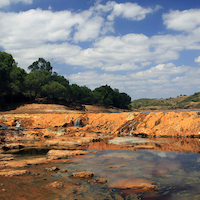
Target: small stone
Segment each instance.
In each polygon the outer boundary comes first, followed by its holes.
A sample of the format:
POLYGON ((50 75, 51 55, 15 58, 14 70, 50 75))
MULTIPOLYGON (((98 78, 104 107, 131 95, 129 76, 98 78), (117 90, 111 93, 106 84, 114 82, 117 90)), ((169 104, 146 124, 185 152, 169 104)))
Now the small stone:
POLYGON ((60 169, 56 167, 46 167, 48 168, 44 168, 43 171, 47 171, 51 172, 54 171, 58 171, 60 169))
POLYGON ((2 192, 6 192, 6 188, 5 190, 3 187, 2 192))
POLYGON ((59 171, 62 173, 66 173, 67 171, 67 169, 64 169, 59 171))
POLYGON ((35 172, 31 173, 32 176, 36 176, 41 175, 39 173, 35 172))
POLYGON ((91 153, 96 154, 99 152, 95 151, 91 153))
POLYGON ((91 182, 103 184, 107 183, 107 180, 103 178, 98 178, 94 180, 91 182))
POLYGON ((55 182, 48 184, 48 187, 50 187, 58 189, 62 188, 64 185, 62 182, 55 181, 55 182))
POLYGON ((86 179, 91 178, 95 175, 91 172, 75 172, 77 173, 73 173, 73 177, 76 178, 81 178, 86 179))

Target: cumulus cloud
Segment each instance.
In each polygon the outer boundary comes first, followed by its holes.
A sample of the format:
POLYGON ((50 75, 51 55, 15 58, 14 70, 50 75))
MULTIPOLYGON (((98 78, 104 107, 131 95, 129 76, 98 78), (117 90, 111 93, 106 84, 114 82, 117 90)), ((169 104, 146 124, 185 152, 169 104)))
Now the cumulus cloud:
POLYGON ((169 13, 163 15, 164 24, 166 25, 168 29, 171 29, 179 31, 184 31, 189 32, 195 29, 200 26, 200 9, 191 9, 182 11, 177 10, 173 11, 172 9, 169 13))
MULTIPOLYGON (((115 34, 114 26, 116 17, 120 17, 130 20, 141 20, 148 16, 146 14, 152 13, 161 8, 160 6, 155 6, 155 8, 143 7, 135 3, 123 3, 119 4, 114 1, 108 1, 104 6, 99 0, 94 5, 87 10, 77 11, 66 10, 54 12, 50 6, 48 10, 37 9, 33 9, 17 13, 13 12, 0 12, 0 47, 7 52, 12 54, 21 67, 26 68, 41 56, 48 60, 74 66, 81 71, 89 69, 89 71, 70 74, 66 77, 72 82, 81 85, 86 85, 92 89, 101 85, 107 84, 114 88, 118 88, 137 98, 136 96, 148 97, 167 96, 171 94, 183 93, 181 88, 186 88, 189 92, 193 86, 200 85, 199 78, 200 74, 200 70, 194 67, 172 64, 173 60, 177 60, 181 51, 193 49, 200 49, 200 21, 199 17, 200 9, 193 9, 182 11, 171 11, 163 15, 163 22, 167 28, 179 31, 185 31, 178 34, 164 34, 149 36, 142 34, 131 33, 124 35, 115 34), (124 75, 116 75, 117 71, 124 75)), ((32 0, 18 0, 14 1, 2 0, 0 6, 7 5, 20 2, 25 3, 32 3, 32 0)), ((200 56, 193 60, 200 64, 200 56)))
MULTIPOLYGON (((146 14, 151 13, 154 11, 154 9, 150 8, 144 8, 140 6, 136 3, 129 3, 129 2, 127 3, 115 4, 113 9, 110 15, 108 15, 108 19, 110 20, 114 20, 115 17, 123 16, 122 17, 127 19, 134 20, 138 21, 144 19, 146 16, 146 14)), ((160 8, 159 7, 158 5, 155 10, 156 10, 160 8)))
POLYGON ((200 57, 199 55, 196 59, 195 57, 195 62, 199 63, 200 65, 200 57))
POLYGON ((88 71, 84 72, 80 72, 76 74, 72 74, 68 76, 65 76, 66 78, 70 80, 74 83, 76 83, 79 85, 89 85, 90 88, 93 89, 100 86, 101 85, 106 85, 106 84, 110 85, 110 86, 115 88, 116 87, 119 89, 121 89, 123 84, 123 82, 127 80, 127 78, 126 76, 110 74, 103 73, 105 74, 99 74, 98 72, 94 71, 88 71))
POLYGON ((125 75, 118 75, 107 73, 102 74, 96 71, 88 71, 75 73, 65 77, 70 80, 70 82, 79 84, 80 85, 86 85, 92 89, 106 84, 110 85, 111 87, 120 89, 120 91, 124 91, 126 92, 135 99, 143 97, 148 98, 153 98, 161 96, 164 98, 167 98, 171 96, 177 96, 177 94, 184 94, 187 92, 191 93, 191 88, 195 85, 200 85, 200 81, 199 79, 200 73, 200 69, 194 67, 184 66, 176 66, 172 63, 165 64, 160 64, 147 70, 143 72, 133 73, 128 73, 125 75))
POLYGON ((187 66, 181 66, 177 67, 172 63, 169 63, 165 64, 160 64, 147 70, 138 72, 131 75, 131 77, 138 79, 145 79, 161 77, 163 79, 165 77, 167 77, 173 75, 181 74, 185 72, 189 69, 187 66))
POLYGON ((13 3, 21 3, 19 2, 27 4, 32 4, 33 0, 1 0, 0 3, 0 8, 5 7, 3 6, 7 6, 13 3))

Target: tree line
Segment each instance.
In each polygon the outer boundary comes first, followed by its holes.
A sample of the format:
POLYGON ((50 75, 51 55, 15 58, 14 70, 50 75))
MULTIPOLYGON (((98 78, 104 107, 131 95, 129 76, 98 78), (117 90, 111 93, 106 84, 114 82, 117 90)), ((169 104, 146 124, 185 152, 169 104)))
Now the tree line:
POLYGON ((39 98, 44 99, 48 102, 54 103, 60 101, 69 103, 94 104, 106 106, 112 106, 120 108, 128 108, 131 102, 131 97, 125 93, 120 93, 118 89, 113 90, 110 86, 106 85, 96 88, 92 92, 92 90, 85 86, 79 86, 76 84, 70 84, 68 80, 63 76, 61 76, 54 72, 50 62, 47 62, 45 59, 41 58, 31 64, 28 68, 31 71, 28 73, 23 69, 17 66, 17 62, 14 60, 12 55, 5 52, 0 52, 0 108, 3 108, 6 104, 10 104, 24 102, 36 102, 39 98))

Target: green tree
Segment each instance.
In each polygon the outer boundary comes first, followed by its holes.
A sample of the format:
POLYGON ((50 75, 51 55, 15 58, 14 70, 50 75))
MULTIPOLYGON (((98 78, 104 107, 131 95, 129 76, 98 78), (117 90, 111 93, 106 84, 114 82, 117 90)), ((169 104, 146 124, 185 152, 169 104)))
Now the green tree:
POLYGON ((114 91, 113 90, 110 86, 106 85, 104 86, 102 86, 98 88, 95 88, 94 92, 93 90, 94 94, 94 101, 98 104, 106 106, 109 106, 113 105, 113 99, 112 99, 114 91))
POLYGON ((17 64, 13 58, 12 55, 5 52, 0 52, 0 95, 2 96, 4 92, 6 92, 8 90, 10 82, 10 73, 13 67, 16 66, 17 66, 17 64))
POLYGON ((81 102, 85 104, 89 104, 93 103, 93 99, 94 99, 93 93, 89 88, 85 86, 81 86, 80 89, 81 87, 81 102))
POLYGON ((14 66, 11 71, 10 74, 10 86, 9 84, 10 91, 9 89, 12 98, 12 102, 13 104, 13 99, 15 95, 20 94, 22 94, 25 90, 25 88, 24 81, 27 74, 26 74, 25 70, 18 67, 14 66))
POLYGON ((37 70, 28 74, 25 79, 25 84, 28 91, 29 91, 30 101, 32 101, 32 97, 36 98, 37 94, 40 94, 41 96, 42 89, 41 87, 48 83, 50 81, 51 77, 51 73, 44 69, 40 69, 42 70, 37 70))
POLYGON ((42 87, 42 91, 46 94, 44 95, 50 98, 54 101, 56 99, 64 99, 65 101, 67 90, 63 85, 55 81, 50 81, 50 82, 42 87))
POLYGON ((32 72, 43 69, 48 71, 48 72, 52 73, 53 67, 52 67, 50 62, 48 60, 48 62, 43 58, 39 58, 38 61, 33 62, 32 65, 31 65, 27 68, 32 71, 30 72, 32 72))
POLYGON ((80 86, 76 85, 78 84, 73 84, 70 86, 71 94, 71 100, 74 101, 78 102, 81 101, 82 90, 81 90, 80 86))
POLYGON ((51 80, 54 81, 58 82, 59 83, 65 87, 66 89, 66 98, 69 99, 71 98, 72 94, 71 89, 69 83, 69 81, 63 76, 59 76, 55 71, 54 73, 51 77, 51 80))

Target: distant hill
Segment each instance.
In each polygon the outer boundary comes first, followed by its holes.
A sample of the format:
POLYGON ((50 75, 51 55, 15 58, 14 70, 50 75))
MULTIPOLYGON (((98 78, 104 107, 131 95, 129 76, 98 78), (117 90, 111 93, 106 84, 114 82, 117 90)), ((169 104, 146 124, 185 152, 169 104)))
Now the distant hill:
POLYGON ((134 100, 131 102, 131 106, 134 111, 134 109, 145 110, 164 110, 183 109, 200 109, 200 92, 199 92, 192 95, 187 95, 189 96, 183 95, 178 96, 175 98, 161 99, 152 99, 144 98, 136 100, 134 100))

